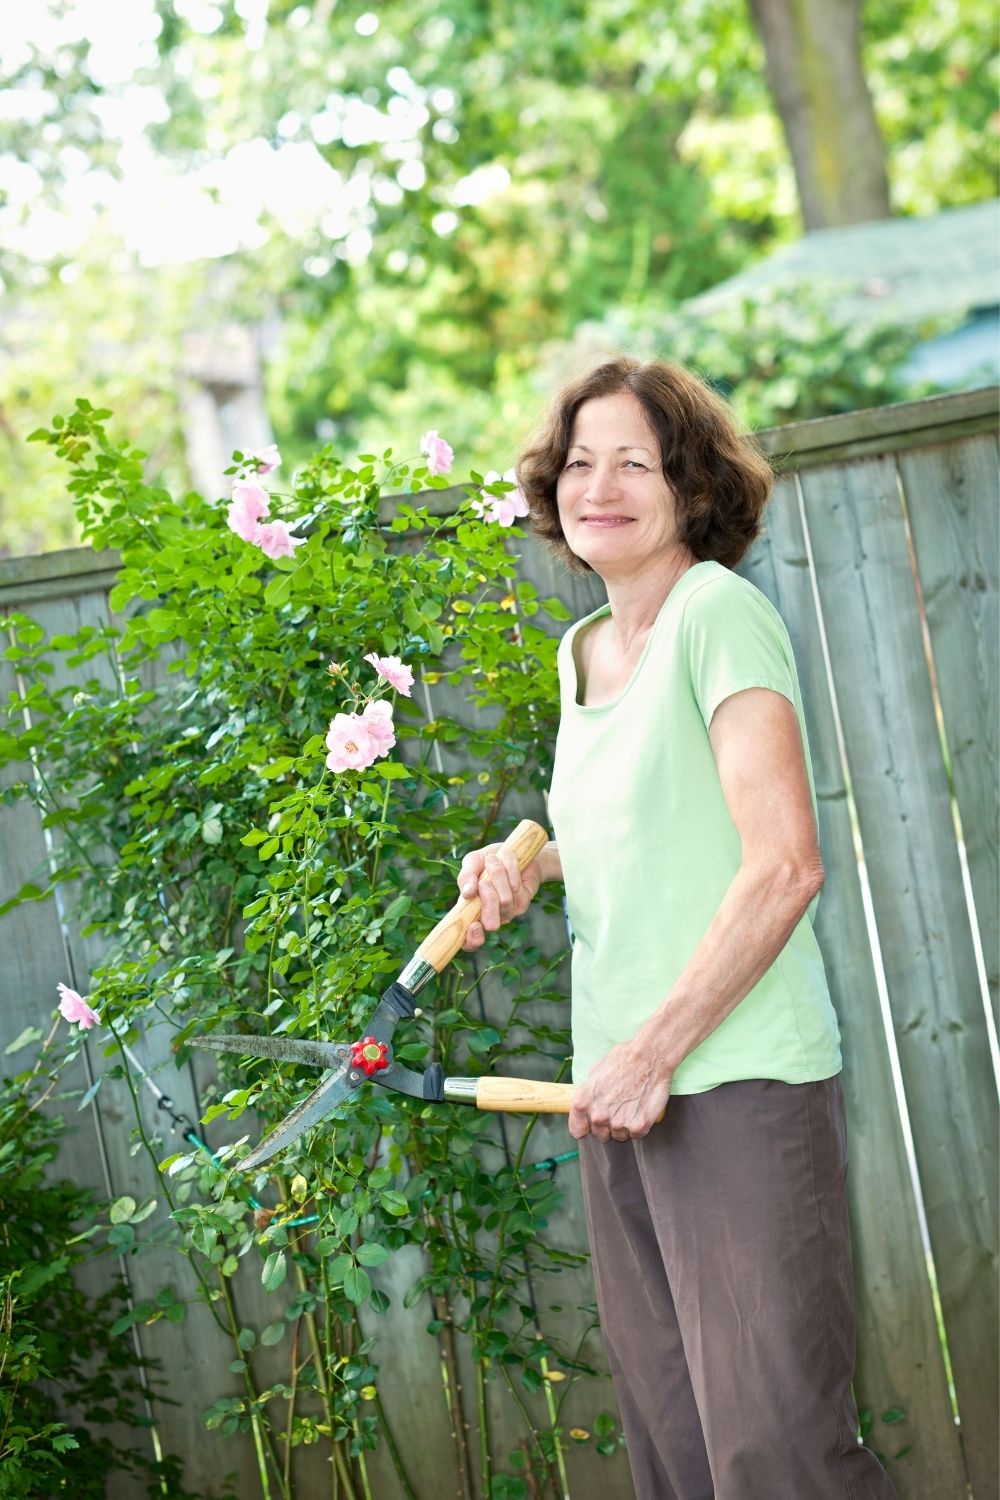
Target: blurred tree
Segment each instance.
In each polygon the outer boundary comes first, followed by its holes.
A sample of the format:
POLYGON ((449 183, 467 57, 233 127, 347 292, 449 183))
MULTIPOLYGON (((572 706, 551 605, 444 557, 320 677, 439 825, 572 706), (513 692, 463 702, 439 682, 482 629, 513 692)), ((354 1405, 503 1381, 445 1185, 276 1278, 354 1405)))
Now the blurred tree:
POLYGON ((890 216, 888 184, 882 143, 862 65, 860 42, 860 0, 749 0, 750 9, 765 48, 768 81, 780 115, 795 171, 804 224, 806 230, 867 221, 890 216))

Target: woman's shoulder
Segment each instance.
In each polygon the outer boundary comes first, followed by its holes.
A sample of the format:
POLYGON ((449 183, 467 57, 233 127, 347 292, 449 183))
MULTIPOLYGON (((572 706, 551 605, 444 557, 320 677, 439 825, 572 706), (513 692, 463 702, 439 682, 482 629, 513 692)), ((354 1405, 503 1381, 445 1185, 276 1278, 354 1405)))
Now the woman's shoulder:
POLYGON ((684 602, 684 622, 694 627, 735 629, 751 621, 767 621, 781 633, 786 633, 785 623, 779 611, 767 595, 749 579, 720 564, 707 571, 694 582, 684 602))
POLYGON ((560 638, 559 645, 560 649, 564 651, 571 649, 575 640, 582 632, 586 635, 593 633, 586 629, 591 625, 596 624, 610 616, 610 607, 606 602, 584 616, 574 621, 568 625, 560 638))

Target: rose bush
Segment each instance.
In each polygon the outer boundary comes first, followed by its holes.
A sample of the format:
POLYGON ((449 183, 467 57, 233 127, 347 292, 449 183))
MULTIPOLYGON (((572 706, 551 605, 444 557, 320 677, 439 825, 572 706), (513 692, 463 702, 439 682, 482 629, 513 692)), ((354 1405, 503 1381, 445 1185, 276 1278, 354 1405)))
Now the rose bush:
MULTIPOLYGON (((51 638, 25 613, 4 622, 20 683, 0 743, 0 765, 43 761, 44 776, 23 778, 4 796, 32 798, 58 843, 58 863, 10 898, 5 910, 80 877, 81 919, 108 940, 107 954, 63 1013, 105 1044, 106 1073, 138 1097, 131 1047, 141 1033, 184 1064, 192 1037, 216 1029, 352 1041, 420 939, 452 903, 461 852, 507 833, 522 814, 511 798, 546 787, 558 705, 554 641, 535 616, 568 617, 559 600, 539 600, 505 545, 525 507, 510 480, 478 476, 440 503, 454 454, 435 431, 421 440, 426 463, 366 454, 351 469, 323 450, 280 491, 277 451, 235 456, 229 508, 192 494, 176 499, 144 479, 142 454, 109 440, 105 414, 83 403, 36 438, 54 446, 73 471, 69 486, 87 539, 122 556, 110 623, 51 638), (73 687, 53 686, 53 660, 75 674, 73 687)), ((181 1249, 196 1276, 196 1300, 233 1342, 232 1383, 203 1417, 221 1433, 252 1432, 263 1496, 294 1494, 291 1454, 299 1444, 326 1444, 346 1500, 371 1494, 365 1456, 381 1441, 391 1449, 403 1493, 416 1493, 379 1394, 377 1318, 390 1304, 377 1270, 401 1246, 418 1246, 423 1264, 406 1301, 430 1296, 438 1352, 427 1364, 446 1381, 460 1487, 500 1497, 565 1493, 565 1441, 589 1442, 588 1428, 563 1432, 562 1400, 590 1367, 548 1331, 541 1295, 548 1276, 583 1257, 554 1248, 543 1232, 561 1197, 552 1176, 530 1171, 532 1117, 511 1117, 502 1137, 493 1116, 362 1090, 347 1117, 329 1121, 247 1182, 231 1170, 253 1137, 285 1116, 311 1085, 290 1065, 241 1066, 234 1058, 208 1086, 202 1124, 216 1159, 196 1147, 170 1153, 137 1113, 133 1148, 158 1171, 157 1214, 119 1198, 104 1222, 109 1248, 134 1257, 149 1239, 181 1249), (523 1441, 509 1458, 492 1447, 486 1391, 498 1382, 525 1423, 523 1441), (251 1262, 276 1306, 265 1327, 240 1324, 229 1289, 251 1262), (474 1410, 457 1388, 460 1341, 474 1354, 474 1410), (288 1352, 284 1380, 261 1374, 262 1351, 288 1352)), ((435 983, 427 1017, 399 1026, 396 1056, 420 1067, 437 1060, 450 1073, 502 1072, 526 1055, 536 1076, 560 1076, 569 1056, 562 942, 547 952, 515 927, 494 938, 488 977, 464 954, 435 983), (508 1021, 489 1016, 482 999, 486 978, 512 997, 508 1021)), ((118 1319, 117 1332, 185 1317, 187 1303, 170 1288, 118 1319)), ((616 1447, 605 1415, 595 1426, 601 1452, 616 1447)))

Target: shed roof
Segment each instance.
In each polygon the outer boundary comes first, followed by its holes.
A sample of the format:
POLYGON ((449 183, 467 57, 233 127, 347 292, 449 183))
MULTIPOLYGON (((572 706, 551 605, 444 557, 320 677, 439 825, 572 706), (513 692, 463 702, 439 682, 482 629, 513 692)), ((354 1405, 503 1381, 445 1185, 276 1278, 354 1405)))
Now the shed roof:
POLYGON ((993 199, 920 218, 900 217, 810 232, 797 241, 779 249, 746 270, 687 301, 686 309, 707 313, 781 286, 789 289, 804 281, 829 287, 831 310, 846 322, 895 321, 903 323, 1000 304, 1000 199, 993 199))

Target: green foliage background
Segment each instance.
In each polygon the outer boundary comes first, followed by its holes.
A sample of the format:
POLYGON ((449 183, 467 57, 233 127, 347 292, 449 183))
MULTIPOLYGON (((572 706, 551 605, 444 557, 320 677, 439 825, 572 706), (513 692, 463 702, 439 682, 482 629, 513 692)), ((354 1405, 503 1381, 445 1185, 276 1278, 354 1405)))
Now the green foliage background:
MULTIPOLYGON (((177 488, 186 482, 176 380, 181 332, 234 320, 268 329, 267 405, 284 451, 297 463, 325 440, 343 455, 357 446, 383 449, 400 431, 442 430, 471 465, 502 470, 534 417, 554 359, 582 323, 640 332, 660 353, 673 351, 671 319, 682 302, 799 234, 795 188, 780 125, 764 82, 762 51, 745 7, 722 0, 681 0, 667 7, 644 0, 458 0, 444 12, 431 0, 393 0, 377 8, 378 30, 362 36, 355 27, 367 4, 271 0, 265 30, 255 36, 250 7, 220 2, 196 30, 198 7, 159 0, 150 60, 127 83, 162 95, 167 111, 145 131, 151 149, 179 175, 198 171, 245 142, 313 144, 357 206, 338 227, 262 214, 260 244, 189 264, 140 265, 109 213, 97 213, 86 239, 70 252, 25 252, 15 203, 0 226, 0 264, 9 303, 0 330, 8 358, 0 369, 0 553, 37 550, 75 541, 78 528, 47 452, 23 449, 23 435, 81 388, 117 409, 132 439, 151 451, 146 474, 177 488), (411 144, 380 140, 377 121, 408 102, 427 114, 411 144), (507 172, 506 188, 468 203, 468 180, 487 167, 507 172), (345 135, 344 112, 353 101, 369 107, 370 130, 345 135), (423 185, 399 188, 402 163, 422 165, 423 185)), ((984 0, 896 0, 863 10, 863 60, 885 146, 895 212, 920 215, 996 193, 996 58, 994 14, 984 0)), ((17 158, 38 173, 42 207, 58 208, 80 163, 119 175, 121 142, 108 106, 123 88, 102 82, 85 36, 13 57, 7 84, 35 99, 34 112, 12 108, 0 123, 0 164, 17 158)), ((747 401, 744 417, 756 423, 843 410, 844 386, 861 405, 908 394, 892 376, 905 337, 897 331, 858 352, 849 330, 824 330, 824 357, 812 358, 813 319, 772 315, 779 379, 794 383, 795 399, 747 401), (851 366, 845 383, 831 376, 831 364, 851 366)), ((723 320, 681 342, 704 374, 743 389, 748 340, 723 320)))

